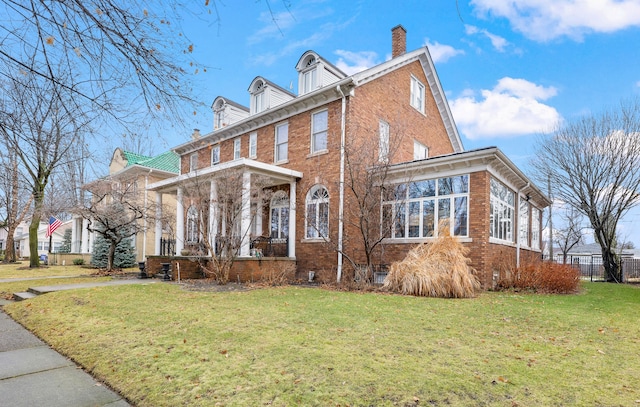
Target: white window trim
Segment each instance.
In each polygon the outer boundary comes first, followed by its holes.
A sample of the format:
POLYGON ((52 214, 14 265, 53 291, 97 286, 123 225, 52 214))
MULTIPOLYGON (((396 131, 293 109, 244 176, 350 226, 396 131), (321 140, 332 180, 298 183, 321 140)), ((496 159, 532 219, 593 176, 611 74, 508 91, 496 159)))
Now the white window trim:
POLYGON ((490 212, 493 205, 494 211, 489 214, 490 218, 490 228, 489 232, 490 236, 490 242, 503 244, 514 245, 515 243, 515 237, 514 233, 518 233, 515 229, 516 215, 515 206, 515 192, 505 184, 497 179, 492 177, 490 181, 496 182, 501 186, 507 189, 513 198, 514 204, 510 204, 506 201, 500 199, 496 196, 492 194, 491 187, 490 190, 490 212), (506 236, 501 237, 497 236, 492 236, 494 223, 492 219, 496 213, 500 213, 501 208, 505 209, 510 212, 511 217, 507 218, 510 222, 510 226, 508 231, 505 231, 506 236))
POLYGON ((323 110, 317 111, 311 114, 311 136, 310 145, 311 155, 321 154, 328 151, 328 128, 329 124, 328 113, 328 108, 323 110), (314 126, 314 117, 325 112, 327 116, 327 124, 325 129, 321 131, 315 131, 314 126), (317 149, 315 145, 315 136, 324 132, 325 134, 325 138, 327 145, 324 149, 317 149))
POLYGON ((425 145, 416 140, 414 140, 414 160, 418 160, 425 159, 429 157, 429 148, 425 145))
POLYGON ((529 223, 529 214, 531 208, 528 201, 524 196, 519 196, 519 202, 520 204, 518 208, 518 240, 522 247, 529 248, 530 246, 529 240, 530 234, 529 223), (526 211, 522 211, 523 204, 526 208, 526 211))
POLYGON ((249 158, 253 159, 257 158, 257 132, 251 132, 249 138, 249 158))
POLYGON ((424 84, 416 77, 413 75, 411 75, 410 105, 420 112, 420 113, 425 114, 425 108, 426 88, 424 84), (417 101, 417 97, 415 93, 416 90, 421 90, 421 99, 417 101))
POLYGON ((234 140, 234 160, 240 159, 241 157, 241 139, 242 138, 238 137, 234 140))
POLYGON ((329 239, 330 231, 329 232, 330 214, 330 198, 328 194, 328 190, 323 184, 317 184, 309 190, 305 199, 305 219, 304 236, 306 241, 325 241, 329 239), (321 235, 316 225, 313 229, 318 236, 309 236, 309 204, 313 204, 315 207, 315 218, 314 223, 317 225, 320 218, 320 213, 319 209, 322 202, 327 204, 326 234, 326 236, 321 235), (327 193, 327 197, 319 199, 313 200, 312 197, 316 191, 318 191, 323 188, 327 193))
POLYGON ((220 163, 220 145, 216 145, 212 147, 211 154, 211 165, 215 165, 219 163, 220 163), (214 152, 217 151, 217 160, 214 160, 214 152))
POLYGON ((288 163, 288 156, 289 130, 288 132, 289 123, 285 122, 275 126, 274 143, 274 163, 288 163), (287 137, 286 142, 278 144, 278 130, 286 126, 286 135, 287 137), (278 146, 285 144, 287 147, 286 158, 279 158, 279 151, 278 146))
POLYGON ((198 169, 198 154, 196 153, 192 153, 189 157, 189 172, 192 172, 198 169))

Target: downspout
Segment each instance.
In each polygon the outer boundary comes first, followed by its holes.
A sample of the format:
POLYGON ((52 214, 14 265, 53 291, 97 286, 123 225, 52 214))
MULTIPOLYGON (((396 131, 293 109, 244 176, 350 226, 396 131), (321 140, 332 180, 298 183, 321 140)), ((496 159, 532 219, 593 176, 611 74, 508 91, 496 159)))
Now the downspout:
POLYGON ((337 272, 337 282, 340 282, 342 273, 343 257, 342 250, 343 252, 344 218, 344 189, 345 167, 345 151, 346 129, 346 97, 339 84, 335 89, 342 95, 341 118, 341 133, 340 156, 339 193, 339 202, 338 247, 337 272))
POLYGON ((148 184, 148 180, 149 174, 150 176, 154 169, 149 169, 148 175, 147 173, 145 177, 144 201, 144 208, 145 212, 144 213, 143 228, 142 261, 145 261, 146 257, 147 234, 148 222, 148 217, 147 213, 148 207, 148 189, 147 191, 148 184))
POLYGON ((518 200, 517 202, 518 208, 518 224, 517 222, 518 227, 516 231, 517 241, 516 263, 516 267, 519 268, 520 266, 520 255, 521 247, 520 226, 521 215, 520 212, 520 199, 521 199, 520 195, 522 191, 530 186, 530 185, 529 181, 526 186, 518 190, 517 196, 518 200))

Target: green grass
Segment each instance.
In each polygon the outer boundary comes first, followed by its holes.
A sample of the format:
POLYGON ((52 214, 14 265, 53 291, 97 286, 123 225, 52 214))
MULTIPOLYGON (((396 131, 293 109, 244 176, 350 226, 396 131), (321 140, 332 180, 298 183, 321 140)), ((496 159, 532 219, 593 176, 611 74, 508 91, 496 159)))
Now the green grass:
POLYGON ((96 269, 82 267, 74 265, 60 266, 42 266, 38 268, 29 268, 29 261, 22 261, 22 262, 6 264, 0 262, 0 279, 15 278, 29 278, 40 277, 63 276, 71 276, 88 275, 96 272, 96 269))
POLYGON ((46 294, 35 299, 5 306, 5 310, 57 349, 73 358, 138 406, 258 406, 406 406, 419 405, 442 406, 638 406, 640 374, 640 288, 605 284, 585 284, 581 294, 569 296, 525 295, 510 293, 485 293, 474 299, 450 300, 329 291, 318 289, 286 287, 223 293, 188 292, 173 284, 155 284, 101 288, 46 294))

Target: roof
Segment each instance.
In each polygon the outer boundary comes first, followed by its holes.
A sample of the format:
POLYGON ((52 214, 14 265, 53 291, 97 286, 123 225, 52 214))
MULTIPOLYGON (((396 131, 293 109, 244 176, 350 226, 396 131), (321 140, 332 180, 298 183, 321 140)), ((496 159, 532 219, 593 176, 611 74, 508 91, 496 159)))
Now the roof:
POLYGON ((137 165, 148 168, 156 169, 177 174, 179 173, 179 155, 172 151, 169 151, 154 157, 150 157, 129 152, 123 151, 127 163, 126 167, 137 165))

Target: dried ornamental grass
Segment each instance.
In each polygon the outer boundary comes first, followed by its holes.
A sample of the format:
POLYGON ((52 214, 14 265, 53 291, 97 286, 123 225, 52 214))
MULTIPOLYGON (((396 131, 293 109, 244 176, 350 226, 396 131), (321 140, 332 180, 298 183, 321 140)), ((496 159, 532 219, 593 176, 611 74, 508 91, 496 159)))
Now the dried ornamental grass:
POLYGON ((404 260, 392 264, 383 284, 383 288, 398 293, 409 295, 450 298, 466 298, 473 297, 480 288, 480 283, 475 275, 475 271, 470 266, 470 259, 466 256, 469 251, 455 238, 447 235, 439 237, 432 242, 425 244, 421 244, 409 251, 404 260))

